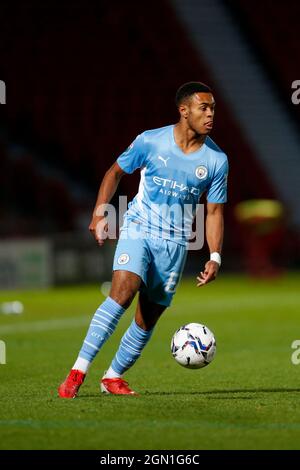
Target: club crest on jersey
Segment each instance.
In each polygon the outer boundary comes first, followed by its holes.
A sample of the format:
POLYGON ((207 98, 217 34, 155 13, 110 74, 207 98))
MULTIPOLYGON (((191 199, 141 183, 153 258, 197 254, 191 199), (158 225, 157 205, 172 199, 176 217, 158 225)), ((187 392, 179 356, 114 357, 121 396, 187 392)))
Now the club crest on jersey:
POLYGON ((206 167, 204 166, 198 166, 195 171, 195 174, 198 179, 205 179, 207 177, 208 171, 206 167))
POLYGON ((126 253, 124 253, 120 255, 117 262, 118 262, 119 265, 123 265, 128 263, 130 258, 128 254, 126 253))

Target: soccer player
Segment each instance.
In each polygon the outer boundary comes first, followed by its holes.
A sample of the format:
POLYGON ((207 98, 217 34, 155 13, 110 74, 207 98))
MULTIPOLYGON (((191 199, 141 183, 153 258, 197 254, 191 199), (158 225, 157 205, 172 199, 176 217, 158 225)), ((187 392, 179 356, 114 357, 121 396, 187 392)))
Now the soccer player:
POLYGON ((213 127, 215 102, 211 89, 201 82, 190 82, 181 86, 176 93, 176 104, 181 117, 176 124, 153 130, 146 131, 139 135, 106 173, 100 187, 95 209, 89 229, 101 247, 107 235, 107 220, 97 209, 108 204, 113 196, 123 175, 142 169, 138 193, 130 204, 125 216, 114 258, 111 290, 108 296, 95 313, 77 359, 67 378, 59 387, 59 396, 63 398, 74 398, 85 378, 91 363, 105 342, 114 331, 121 317, 139 291, 138 302, 134 319, 122 339, 113 361, 99 383, 103 393, 137 395, 123 378, 123 374, 135 363, 150 339, 157 321, 166 308, 170 305, 185 263, 192 223, 200 196, 205 192, 207 202, 206 237, 210 252, 210 258, 197 278, 197 286, 202 286, 215 279, 219 271, 223 238, 223 205, 226 201, 228 164, 226 155, 208 136, 213 127))

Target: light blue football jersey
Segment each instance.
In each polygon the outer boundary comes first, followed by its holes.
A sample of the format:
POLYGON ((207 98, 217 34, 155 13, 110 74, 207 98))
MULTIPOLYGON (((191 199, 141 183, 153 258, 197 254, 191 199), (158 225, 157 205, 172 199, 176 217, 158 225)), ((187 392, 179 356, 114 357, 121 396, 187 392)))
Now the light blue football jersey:
POLYGON ((125 213, 123 228, 127 227, 129 222, 133 221, 141 225, 142 229, 154 236, 165 238, 186 245, 191 235, 193 221, 199 201, 200 196, 206 191, 207 201, 213 203, 225 203, 227 199, 227 186, 228 162, 225 154, 208 136, 199 150, 188 154, 184 153, 175 142, 174 133, 174 124, 162 128, 146 131, 139 135, 127 149, 116 161, 125 173, 133 173, 136 169, 141 168, 141 177, 138 192, 134 199, 129 203, 127 212, 125 213))

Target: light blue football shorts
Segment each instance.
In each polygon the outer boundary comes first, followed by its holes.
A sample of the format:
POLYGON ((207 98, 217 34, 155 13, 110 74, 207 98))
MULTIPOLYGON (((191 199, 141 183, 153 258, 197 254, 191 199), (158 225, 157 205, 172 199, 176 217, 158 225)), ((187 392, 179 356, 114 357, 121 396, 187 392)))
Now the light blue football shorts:
POLYGON ((130 221, 127 226, 121 231, 114 258, 113 270, 124 270, 132 272, 141 277, 143 283, 140 289, 148 298, 152 302, 166 306, 170 305, 183 271, 186 259, 187 253, 186 247, 170 240, 155 237, 141 230, 140 225, 130 221))

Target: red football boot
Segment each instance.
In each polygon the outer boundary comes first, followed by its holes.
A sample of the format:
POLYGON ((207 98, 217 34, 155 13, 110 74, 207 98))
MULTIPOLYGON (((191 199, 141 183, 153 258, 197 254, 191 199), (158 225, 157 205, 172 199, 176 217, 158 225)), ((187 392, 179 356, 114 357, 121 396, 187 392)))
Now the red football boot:
POLYGON ((64 382, 60 385, 58 389, 58 393, 61 398, 75 398, 77 395, 78 391, 84 380, 86 375, 82 372, 78 370, 74 369, 72 369, 64 382))
POLYGON ((120 378, 103 378, 100 383, 102 392, 107 394, 128 395, 133 395, 137 396, 138 394, 129 388, 128 383, 124 380, 120 378))

